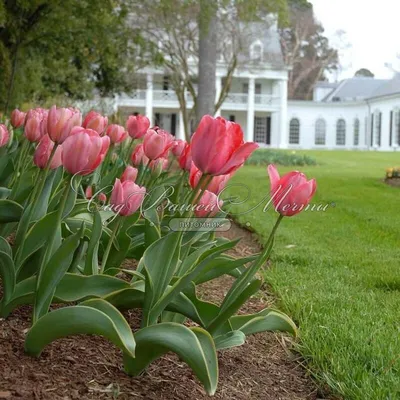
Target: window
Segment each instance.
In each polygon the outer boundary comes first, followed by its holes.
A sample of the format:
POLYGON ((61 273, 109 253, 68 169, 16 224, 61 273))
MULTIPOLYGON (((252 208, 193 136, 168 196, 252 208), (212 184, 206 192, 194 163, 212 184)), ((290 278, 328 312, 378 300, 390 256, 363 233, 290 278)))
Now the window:
POLYGON ((346 123, 344 119, 339 119, 336 124, 336 145, 340 146, 344 146, 346 143, 346 123))
POLYGON ((252 44, 250 48, 250 56, 251 60, 258 61, 262 61, 263 57, 263 46, 260 40, 258 40, 252 44))
POLYGON ((381 145, 381 134, 382 118, 382 114, 380 111, 376 111, 378 112, 375 112, 375 117, 374 136, 374 145, 378 146, 379 148, 381 145))
POLYGON ((395 111, 394 124, 394 139, 395 145, 399 146, 400 144, 400 110, 396 110, 398 111, 395 111))
POLYGON ((262 91, 262 88, 261 83, 255 83, 255 94, 260 95, 262 91))
POLYGON ((229 121, 234 122, 235 122, 235 115, 230 115, 229 117, 229 121))
POLYGON ((169 90, 169 78, 168 76, 164 76, 163 79, 163 90, 165 91, 169 90))
POLYGON ((354 146, 358 146, 359 144, 360 125, 360 122, 358 118, 355 118, 354 123, 354 139, 353 137, 354 142, 354 146))
POLYGON ((326 143, 326 124, 325 120, 320 118, 320 119, 317 120, 315 126, 315 145, 325 145, 326 143))
POLYGON ((292 118, 290 122, 289 137, 289 144, 299 144, 300 140, 300 123, 299 119, 295 118, 292 118))

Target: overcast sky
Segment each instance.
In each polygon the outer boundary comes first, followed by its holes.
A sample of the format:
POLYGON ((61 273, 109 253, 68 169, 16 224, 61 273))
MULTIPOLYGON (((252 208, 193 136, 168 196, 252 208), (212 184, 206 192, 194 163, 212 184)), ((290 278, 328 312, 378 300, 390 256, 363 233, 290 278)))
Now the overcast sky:
POLYGON ((316 17, 322 24, 329 39, 337 44, 341 42, 335 36, 335 32, 343 29, 346 33, 344 40, 352 46, 342 51, 341 63, 343 67, 338 79, 352 77, 359 68, 369 68, 377 78, 390 78, 393 74, 384 64, 388 62, 397 63, 398 68, 400 64, 396 60, 396 54, 400 54, 400 0, 308 0, 313 4, 316 17))

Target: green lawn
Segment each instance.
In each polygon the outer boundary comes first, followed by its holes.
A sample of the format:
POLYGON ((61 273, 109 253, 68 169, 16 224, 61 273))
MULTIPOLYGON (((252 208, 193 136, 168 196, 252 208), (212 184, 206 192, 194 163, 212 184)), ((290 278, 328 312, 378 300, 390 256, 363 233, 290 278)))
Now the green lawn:
MULTIPOLYGON (((373 400, 400 398, 400 189, 387 186, 381 181, 387 167, 400 165, 400 154, 371 152, 337 152, 309 151, 304 153, 316 158, 318 166, 299 168, 309 177, 316 177, 318 186, 313 203, 335 204, 324 212, 305 212, 292 218, 284 218, 277 235, 272 259, 274 267, 266 272, 266 278, 281 301, 279 306, 292 317, 300 328, 300 340, 299 349, 313 374, 348 399, 373 400)), ((246 215, 242 212, 256 205, 270 190, 265 167, 247 166, 237 173, 233 182, 247 185, 252 193, 245 203, 234 207, 234 211, 239 212, 236 218, 242 224, 249 223, 265 242, 277 215, 271 211, 264 213, 261 206, 246 215)), ((233 193, 243 195, 245 191, 243 187, 236 187, 233 193)), ((278 168, 282 174, 294 168, 278 168)))

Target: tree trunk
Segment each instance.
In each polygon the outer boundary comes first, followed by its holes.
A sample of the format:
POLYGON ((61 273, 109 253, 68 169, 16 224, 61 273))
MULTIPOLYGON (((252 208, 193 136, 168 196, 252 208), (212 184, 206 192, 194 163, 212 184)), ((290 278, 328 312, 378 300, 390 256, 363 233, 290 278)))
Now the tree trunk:
POLYGON ((198 89, 196 115, 197 125, 202 117, 206 114, 213 115, 215 107, 216 87, 216 73, 217 51, 217 26, 216 5, 213 0, 200 0, 199 35, 199 54, 198 89))
POLYGON ((9 80, 7 94, 5 106, 5 113, 7 116, 9 109, 9 107, 12 95, 15 78, 17 66, 17 61, 19 46, 19 44, 16 44, 14 51, 13 49, 13 53, 12 68, 10 78, 9 80))

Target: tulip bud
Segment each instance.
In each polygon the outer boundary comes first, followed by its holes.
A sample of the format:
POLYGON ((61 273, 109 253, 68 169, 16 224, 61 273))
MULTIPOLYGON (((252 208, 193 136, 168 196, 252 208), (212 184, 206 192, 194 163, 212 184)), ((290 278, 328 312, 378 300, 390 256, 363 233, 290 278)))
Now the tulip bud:
POLYGON ((135 182, 138 174, 138 170, 135 168, 131 166, 127 166, 124 172, 121 177, 121 181, 123 184, 123 182, 128 180, 134 182, 135 182))
POLYGON ((48 112, 47 127, 48 133, 51 139, 56 143, 60 144, 64 142, 70 135, 73 128, 81 125, 82 121, 82 117, 80 111, 74 108, 57 108, 54 104, 48 112))
POLYGON ((212 217, 219 213, 223 204, 223 201, 218 199, 218 196, 215 194, 206 190, 205 190, 202 195, 195 208, 194 212, 197 217, 203 218, 208 217, 212 217))
POLYGON ((0 148, 6 146, 8 142, 9 138, 10 137, 9 132, 7 128, 4 124, 0 124, 0 148))
POLYGON ((47 129, 48 111, 44 109, 39 108, 29 110, 26 116, 24 130, 24 134, 27 139, 31 142, 38 142, 43 137, 47 134, 47 129))
POLYGON ((100 114, 92 110, 86 116, 82 124, 82 127, 89 129, 91 129, 95 131, 101 135, 103 134, 108 124, 108 118, 103 116, 100 114))
POLYGON ((186 142, 185 147, 180 156, 178 159, 179 164, 181 169, 188 171, 190 171, 192 163, 191 149, 191 145, 187 143, 186 142))
POLYGON ((146 165, 150 162, 149 161, 148 157, 144 154, 143 145, 144 144, 140 144, 136 146, 131 156, 131 160, 133 165, 139 167, 141 164, 146 165))
POLYGON ((301 212, 310 202, 316 190, 316 181, 313 179, 308 182, 305 175, 297 171, 293 171, 285 175, 281 178, 275 166, 271 164, 268 167, 268 171, 271 187, 271 195, 275 210, 284 216, 293 216, 301 212))
POLYGON ((243 134, 240 125, 226 120, 220 117, 214 118, 209 115, 205 115, 201 120, 199 125, 191 140, 192 160, 202 173, 212 175, 225 175, 236 170, 241 167, 254 150, 258 148, 257 144, 252 142, 244 143, 243 134))
POLYGON ((166 132, 161 130, 157 132, 151 129, 147 131, 144 137, 143 144, 143 149, 145 154, 150 160, 154 160, 159 158, 163 158, 167 157, 169 149, 173 144, 173 136, 166 132))
MULTIPOLYGON (((46 134, 40 141, 35 151, 33 159, 35 165, 41 169, 45 169, 48 163, 55 144, 51 141, 50 137, 46 134)), ((56 169, 62 165, 62 146, 58 146, 53 156, 49 166, 50 169, 56 169)))
POLYGON ((111 195, 110 202, 114 211, 118 214, 122 216, 128 216, 132 214, 137 211, 140 207, 144 199, 146 192, 146 188, 138 186, 134 182, 130 181, 126 181, 122 183, 119 179, 116 179, 113 190, 111 195))
POLYGON ((176 157, 180 157, 186 146, 187 142, 183 140, 177 139, 179 140, 175 140, 173 146, 172 144, 171 150, 172 154, 176 157))
POLYGON ((154 178, 158 178, 164 170, 168 169, 169 161, 168 159, 164 158, 158 158, 160 159, 152 160, 149 164, 149 166, 151 170, 151 176, 154 178))
POLYGON ((141 115, 138 115, 134 116, 130 116, 127 121, 127 129, 130 136, 134 139, 138 139, 144 136, 149 128, 150 127, 150 123, 149 119, 145 116, 141 115))
POLYGON ((11 114, 11 123, 14 128, 18 128, 24 125, 26 116, 26 113, 21 111, 17 109, 14 109, 11 114))
POLYGON ((87 175, 94 171, 101 163, 104 159, 110 144, 110 140, 108 136, 101 137, 97 132, 90 129, 85 129, 81 127, 74 127, 70 133, 70 135, 63 144, 63 164, 66 170, 71 174, 87 175))
POLYGON ((102 192, 100 193, 99 193, 98 197, 99 201, 105 203, 107 200, 107 196, 102 192))
POLYGON ((120 143, 126 139, 128 135, 123 126, 115 124, 111 124, 113 125, 109 125, 106 131, 106 133, 110 138, 112 144, 120 143))
POLYGON ((89 201, 93 196, 93 191, 92 186, 88 186, 85 191, 85 196, 89 201))

